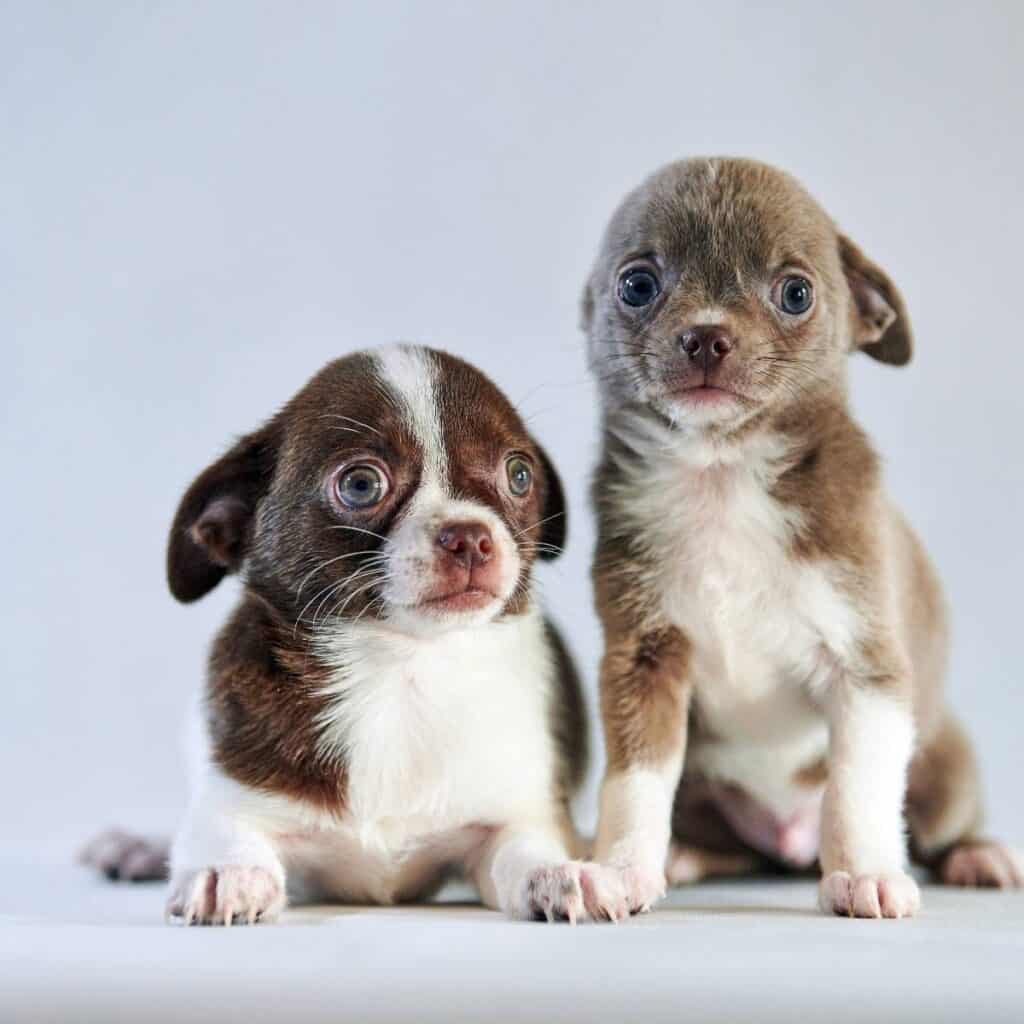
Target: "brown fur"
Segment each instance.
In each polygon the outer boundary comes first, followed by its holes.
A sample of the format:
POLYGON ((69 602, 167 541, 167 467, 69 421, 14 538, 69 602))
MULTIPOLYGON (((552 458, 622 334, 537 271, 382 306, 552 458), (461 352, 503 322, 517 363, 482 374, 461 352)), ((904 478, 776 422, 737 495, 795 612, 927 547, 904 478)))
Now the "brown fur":
MULTIPOLYGON (((846 354, 857 349, 884 363, 903 365, 914 348, 910 323, 900 292, 791 176, 749 160, 713 159, 682 162, 662 169, 625 198, 608 227, 580 306, 592 367, 598 377, 607 415, 642 415, 672 422, 674 400, 702 382, 733 391, 737 414, 702 428, 709 443, 734 444, 762 432, 783 439, 786 447, 767 489, 779 503, 800 513, 791 548, 794 559, 832 566, 868 628, 848 670, 865 686, 883 688, 912 700, 920 748, 910 770, 909 817, 916 851, 933 858, 975 832, 981 816, 977 782, 969 747, 944 705, 941 691, 948 643, 945 610, 937 578, 916 538, 883 494, 878 456, 847 408, 846 354), (700 310, 725 310, 716 330, 736 347, 718 364, 706 353, 701 363, 680 343, 700 310), (805 316, 784 316, 768 299, 785 275, 794 271, 811 281, 816 302, 805 316), (650 304, 636 309, 617 297, 622 276, 637 268, 655 273, 661 290, 650 304)), ((654 556, 632 536, 628 502, 645 502, 644 494, 623 495, 622 461, 644 457, 629 450, 616 432, 607 431, 593 492, 599 524, 594 569, 596 599, 607 642, 601 676, 601 706, 612 772, 664 757, 686 739, 688 638, 659 617, 660 596, 648 586, 654 556)), ((682 796, 676 800, 676 834, 692 841, 696 802, 682 796)), ((712 827, 718 850, 738 841, 717 818, 712 827)), ((824 763, 806 766, 807 784, 821 785, 829 767, 824 763)), ((692 735, 701 737, 699 708, 689 716, 692 735)))
MULTIPOLYGON (((383 609, 378 588, 347 580, 379 550, 381 541, 416 491, 422 458, 393 395, 380 383, 368 354, 354 354, 327 365, 263 428, 243 438, 196 479, 183 498, 171 528, 168 546, 168 581, 173 594, 183 602, 200 598, 228 572, 244 573, 243 599, 215 641, 210 658, 206 708, 214 758, 229 776, 246 785, 306 801, 320 810, 341 814, 345 799, 345 764, 327 761, 316 751, 317 719, 327 705, 320 693, 328 677, 313 644, 319 627, 331 617, 378 617, 383 609), (330 503, 325 485, 335 467, 364 456, 379 457, 390 469, 393 489, 372 515, 344 515, 330 503)), ((516 539, 522 564, 519 584, 501 614, 518 615, 526 608, 534 560, 556 558, 567 538, 565 501, 557 474, 504 395, 481 373, 455 356, 434 352, 444 385, 439 408, 454 487, 460 495, 486 504, 502 518, 516 539), (494 466, 509 449, 525 454, 533 462, 535 486, 528 498, 518 504, 500 500, 494 488, 494 466)), ((579 785, 586 765, 586 729, 578 679, 561 637, 548 627, 559 680, 550 720, 564 760, 558 776, 563 799, 579 785)))

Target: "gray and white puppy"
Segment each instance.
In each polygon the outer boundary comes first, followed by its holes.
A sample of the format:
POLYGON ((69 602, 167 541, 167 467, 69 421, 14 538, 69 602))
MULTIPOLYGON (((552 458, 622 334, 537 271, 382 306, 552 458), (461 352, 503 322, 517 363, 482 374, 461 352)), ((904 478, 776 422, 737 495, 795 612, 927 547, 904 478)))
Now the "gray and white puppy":
POLYGON ((920 544, 884 492, 877 455, 848 410, 847 355, 858 350, 893 366, 909 361, 913 336, 901 296, 885 272, 866 258, 794 179, 753 161, 714 158, 669 164, 628 195, 611 220, 583 296, 582 320, 604 407, 604 449, 593 490, 600 530, 593 576, 606 645, 601 674, 602 713, 609 761, 603 785, 596 857, 622 871, 634 911, 654 903, 668 881, 749 870, 767 862, 797 867, 821 864, 820 904, 825 911, 861 917, 902 917, 918 910, 919 888, 907 872, 906 818, 912 854, 949 884, 1021 886, 1022 860, 1003 846, 980 838, 979 784, 971 748, 942 698, 948 631, 939 584, 920 544))

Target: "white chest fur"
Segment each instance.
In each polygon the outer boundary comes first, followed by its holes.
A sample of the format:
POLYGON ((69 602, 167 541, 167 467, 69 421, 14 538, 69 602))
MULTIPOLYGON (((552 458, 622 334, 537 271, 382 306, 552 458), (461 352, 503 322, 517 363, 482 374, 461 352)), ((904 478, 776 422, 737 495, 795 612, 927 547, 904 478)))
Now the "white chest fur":
POLYGON ((800 510, 780 504, 769 492, 786 452, 780 439, 760 436, 741 447, 717 448, 646 422, 628 438, 644 457, 621 464, 632 499, 624 502, 656 566, 651 584, 661 596, 665 618, 682 629, 692 644, 692 670, 698 710, 713 740, 691 744, 688 766, 710 776, 736 782, 782 814, 806 795, 793 791, 792 773, 825 751, 826 725, 813 696, 839 657, 848 650, 856 628, 852 609, 834 584, 829 567, 795 559, 790 550, 793 533, 801 527, 800 510))
POLYGON ((345 627, 326 641, 322 650, 338 668, 328 691, 332 702, 321 720, 323 751, 342 754, 347 765, 347 806, 352 823, 360 832, 375 833, 389 846, 422 831, 432 833, 471 822, 498 823, 516 816, 535 817, 550 809, 555 763, 549 720, 552 667, 539 613, 532 611, 507 621, 415 639, 375 626, 345 627))

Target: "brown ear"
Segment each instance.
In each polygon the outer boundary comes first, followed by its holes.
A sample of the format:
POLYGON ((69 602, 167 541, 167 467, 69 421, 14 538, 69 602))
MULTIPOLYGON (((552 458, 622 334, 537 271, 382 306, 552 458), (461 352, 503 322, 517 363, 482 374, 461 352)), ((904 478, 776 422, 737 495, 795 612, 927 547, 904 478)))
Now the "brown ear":
POLYGON ((239 569, 247 553, 255 508, 269 481, 276 452, 269 427, 241 439, 219 460, 207 468, 192 484, 181 500, 170 531, 167 552, 167 577, 170 590, 179 601, 191 602, 205 595, 228 573, 239 569))
POLYGON ((839 251, 844 272, 853 300, 853 337, 855 346, 879 361, 894 365, 904 365, 910 361, 913 348, 913 337, 908 315, 900 293, 884 271, 865 257, 859 248, 844 235, 839 235, 839 251))
POLYGON ((558 474, 544 449, 534 443, 543 464, 546 486, 544 501, 541 516, 541 530, 539 541, 544 546, 539 550, 538 557, 544 560, 552 560, 562 553, 567 539, 567 508, 563 488, 558 474))

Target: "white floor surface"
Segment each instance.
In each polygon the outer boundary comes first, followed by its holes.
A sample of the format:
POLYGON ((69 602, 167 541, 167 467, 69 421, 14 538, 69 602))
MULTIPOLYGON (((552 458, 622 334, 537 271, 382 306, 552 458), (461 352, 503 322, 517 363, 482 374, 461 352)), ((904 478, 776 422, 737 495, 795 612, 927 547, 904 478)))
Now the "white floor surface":
POLYGON ((682 1021, 775 1022, 1024 1021, 1024 895, 926 888, 922 915, 913 921, 869 922, 826 918, 815 911, 812 883, 773 880, 710 884, 675 892, 656 912, 617 926, 514 923, 467 901, 466 890, 449 890, 439 905, 397 908, 319 907, 290 910, 278 924, 224 929, 164 926, 162 885, 114 886, 77 867, 59 852, 0 846, 0 1020, 5 1024, 51 1021, 252 1021, 455 1022, 682 1021))

